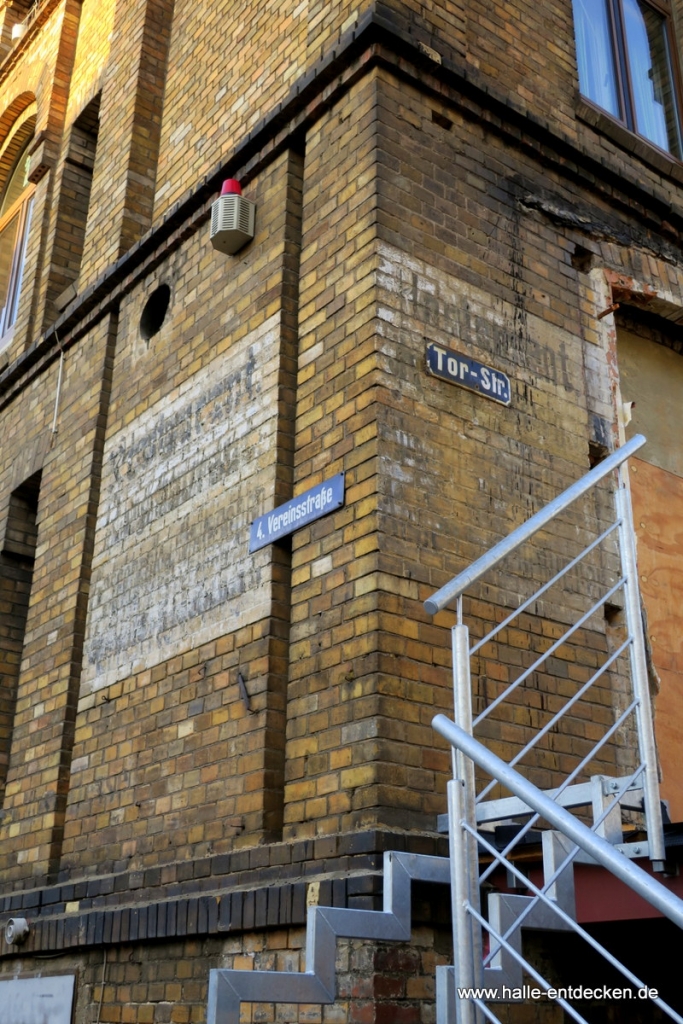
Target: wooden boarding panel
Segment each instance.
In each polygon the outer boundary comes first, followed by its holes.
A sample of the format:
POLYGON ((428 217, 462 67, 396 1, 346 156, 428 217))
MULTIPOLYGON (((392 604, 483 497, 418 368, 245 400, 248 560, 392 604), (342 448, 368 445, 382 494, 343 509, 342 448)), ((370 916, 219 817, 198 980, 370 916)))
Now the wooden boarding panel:
POLYGON ((681 610, 683 606, 683 478, 635 458, 630 464, 630 472, 635 524, 638 541, 638 561, 641 589, 648 617, 648 629, 655 665, 661 681, 661 690, 655 701, 655 725, 660 759, 663 773, 662 796, 670 802, 672 820, 683 820, 683 775, 680 751, 683 734, 683 631, 681 627, 681 610))

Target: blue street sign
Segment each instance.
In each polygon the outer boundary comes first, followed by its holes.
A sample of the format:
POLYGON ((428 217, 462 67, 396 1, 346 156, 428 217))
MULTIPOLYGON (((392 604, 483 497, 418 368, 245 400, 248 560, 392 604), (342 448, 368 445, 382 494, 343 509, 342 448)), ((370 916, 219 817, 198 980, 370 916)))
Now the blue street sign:
POLYGON ((503 405, 511 405, 511 387, 509 377, 501 371, 482 364, 471 358, 434 343, 429 343, 426 351, 428 372, 433 375, 449 382, 477 392, 503 405))
POLYGON ((344 505, 344 473, 340 473, 278 507, 272 511, 255 519, 251 524, 249 550, 253 552, 274 542, 292 533, 298 529, 344 505))

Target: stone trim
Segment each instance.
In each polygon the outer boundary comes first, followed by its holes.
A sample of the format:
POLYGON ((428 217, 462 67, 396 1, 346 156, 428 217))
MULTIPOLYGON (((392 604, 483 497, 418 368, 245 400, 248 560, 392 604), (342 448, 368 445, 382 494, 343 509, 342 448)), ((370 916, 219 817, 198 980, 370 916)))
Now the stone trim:
POLYGON ((0 935, 9 916, 24 916, 32 923, 28 939, 19 951, 0 941, 0 957, 96 945, 190 935, 205 935, 305 924, 308 886, 314 880, 319 887, 317 902, 322 905, 370 910, 381 909, 383 851, 398 850, 447 857, 447 838, 369 831, 290 843, 274 844, 200 860, 175 863, 155 868, 70 882, 0 897, 0 935))

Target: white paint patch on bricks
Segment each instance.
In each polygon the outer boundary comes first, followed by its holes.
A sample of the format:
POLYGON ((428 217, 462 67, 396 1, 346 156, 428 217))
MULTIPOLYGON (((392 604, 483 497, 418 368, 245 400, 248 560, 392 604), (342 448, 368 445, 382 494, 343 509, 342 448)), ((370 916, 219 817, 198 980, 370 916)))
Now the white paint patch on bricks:
POLYGON ((71 1020, 75 975, 63 975, 61 976, 19 979, 15 978, 0 982, 0 999, 3 1009, 2 1024, 68 1024, 71 1020))
POLYGON ((249 523, 273 498, 279 313, 220 357, 183 383, 170 401, 167 396, 106 441, 87 628, 82 696, 264 617, 270 610, 270 551, 248 554, 249 523))
POLYGON ((407 332, 457 350, 507 373, 511 378, 561 398, 569 396, 574 404, 580 401, 585 387, 582 346, 577 344, 576 335, 525 311, 521 302, 517 306, 476 287, 385 243, 378 243, 379 264, 377 274, 378 296, 378 333, 382 339, 382 352, 393 359, 392 343, 398 341, 401 332, 407 332))

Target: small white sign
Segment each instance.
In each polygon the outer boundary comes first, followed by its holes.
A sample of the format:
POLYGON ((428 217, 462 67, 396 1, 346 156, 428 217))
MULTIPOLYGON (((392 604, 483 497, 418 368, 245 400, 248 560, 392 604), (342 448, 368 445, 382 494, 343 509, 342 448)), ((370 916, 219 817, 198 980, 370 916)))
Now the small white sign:
POLYGON ((71 1024, 75 975, 59 975, 50 977, 15 979, 0 982, 0 1005, 2 1009, 2 1024, 71 1024))

